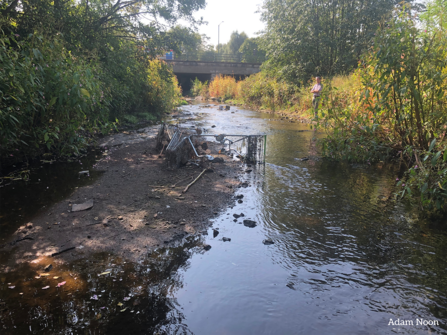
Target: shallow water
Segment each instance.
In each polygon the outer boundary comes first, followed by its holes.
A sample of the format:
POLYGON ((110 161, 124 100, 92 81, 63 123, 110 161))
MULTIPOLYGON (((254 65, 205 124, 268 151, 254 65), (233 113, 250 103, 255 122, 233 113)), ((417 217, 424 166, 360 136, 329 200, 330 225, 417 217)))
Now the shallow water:
POLYGON ((329 162, 321 159, 299 160, 306 156, 316 156, 314 140, 324 134, 316 134, 305 125, 276 119, 272 115, 232 109, 235 113, 187 105, 186 110, 201 117, 189 124, 207 128, 209 133, 244 134, 268 134, 266 164, 240 177, 251 186, 238 189, 235 193, 244 195, 242 204, 237 203, 213 220, 213 227, 220 230, 215 238, 211 227, 206 235, 190 237, 174 246, 143 255, 139 263, 128 263, 115 255, 101 254, 57 269, 50 274, 61 278, 38 277, 37 265, 32 264, 0 277, 0 319, 4 334, 46 333, 89 334, 293 334, 422 334, 447 333, 447 229, 417 219, 417 211, 401 203, 396 204, 388 200, 393 194, 398 170, 394 165, 381 164, 374 166, 353 165, 329 162), (253 219, 258 225, 254 228, 244 227, 242 219, 253 219), (390 320, 412 320, 404 326, 390 325, 390 320), (267 246, 261 242, 269 237, 276 243, 267 246), (204 242, 211 245, 211 250, 205 252, 201 246, 204 242), (418 319, 424 321, 439 325, 417 325, 418 319), (245 214, 234 223, 233 214, 245 214), (67 284, 55 288, 62 278, 67 284), (222 237, 230 237, 232 242, 223 242, 222 237))

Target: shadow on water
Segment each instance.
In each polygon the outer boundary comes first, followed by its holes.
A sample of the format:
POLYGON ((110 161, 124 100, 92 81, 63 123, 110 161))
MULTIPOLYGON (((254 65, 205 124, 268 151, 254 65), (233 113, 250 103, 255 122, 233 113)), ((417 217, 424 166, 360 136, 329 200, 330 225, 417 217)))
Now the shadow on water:
POLYGON ((41 259, 39 263, 23 265, 14 272, 0 275, 0 315, 2 334, 54 334, 58 333, 73 334, 191 334, 184 322, 184 315, 174 296, 179 288, 183 288, 183 279, 179 270, 187 270, 191 255, 205 252, 201 246, 201 236, 190 236, 181 245, 167 249, 161 249, 144 255, 138 263, 130 263, 119 257, 107 254, 97 254, 87 259, 82 259, 69 265, 60 266, 56 265, 48 272, 43 271, 43 267, 51 262, 51 259, 41 259), (59 282, 65 284, 57 288, 59 282))
POLYGON ((31 170, 28 181, 5 181, 0 186, 0 231, 2 232, 0 243, 16 230, 21 225, 31 220, 41 209, 49 206, 68 197, 76 188, 92 184, 102 173, 91 168, 102 155, 101 151, 91 151, 89 154, 72 162, 56 162, 51 164, 35 162, 28 168, 31 170), (79 172, 85 170, 90 170, 89 175, 80 175, 79 172))

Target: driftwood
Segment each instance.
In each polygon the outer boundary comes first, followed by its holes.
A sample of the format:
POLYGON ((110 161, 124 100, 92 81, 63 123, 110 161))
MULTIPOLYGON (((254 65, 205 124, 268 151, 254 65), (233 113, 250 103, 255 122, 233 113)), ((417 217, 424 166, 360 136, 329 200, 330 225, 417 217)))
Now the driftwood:
POLYGON ((189 187, 193 185, 207 170, 208 169, 204 169, 199 175, 196 179, 186 186, 186 187, 183 191, 182 193, 186 193, 188 191, 189 187))

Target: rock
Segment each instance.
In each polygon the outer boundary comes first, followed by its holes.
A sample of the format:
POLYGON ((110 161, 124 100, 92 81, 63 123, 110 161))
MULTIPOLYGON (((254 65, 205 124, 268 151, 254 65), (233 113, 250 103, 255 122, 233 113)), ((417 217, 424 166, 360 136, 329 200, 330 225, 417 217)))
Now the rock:
POLYGON ((44 268, 45 273, 46 272, 52 271, 50 270, 53 268, 52 264, 50 264, 48 265, 44 268))
POLYGON ((215 229, 213 229, 213 236, 214 238, 218 236, 219 235, 219 231, 215 229))
POLYGON ((244 195, 240 194, 236 196, 237 199, 241 199, 245 196, 244 195))
POLYGON ((26 229, 32 229, 33 228, 33 224, 31 223, 27 223, 26 225, 26 229))
POLYGON ((84 170, 86 171, 81 171, 80 170, 79 175, 89 175, 89 170, 84 170))
POLYGON ((271 239, 270 238, 263 240, 262 244, 263 243, 265 245, 270 245, 274 244, 274 241, 271 239))
POLYGON ((223 237, 222 240, 224 242, 228 242, 226 241, 230 242, 231 240, 231 238, 223 237))
POLYGON ((118 220, 123 220, 123 216, 118 216, 118 220))
POLYGON ((230 106, 228 105, 226 105, 225 108, 225 110, 228 110, 226 111, 230 110, 230 106))
POLYGON ((237 222, 237 219, 232 220, 235 222, 237 222))
POLYGON ((245 188, 249 186, 250 185, 246 182, 244 182, 241 184, 242 185, 240 186, 245 188))
POLYGON ((305 157, 300 160, 302 161, 306 161, 310 159, 307 157, 305 157))
POLYGON ((240 215, 238 214, 233 214, 233 217, 237 218, 236 219, 240 217, 240 215))
POLYGON ((244 171, 247 173, 253 172, 252 171, 252 169, 249 169, 244 171))
POLYGON ((211 128, 215 128, 216 126, 217 125, 212 125, 211 128))
POLYGON ((71 211, 74 212, 81 211, 89 209, 93 207, 93 199, 91 199, 81 204, 73 204, 71 211))
POLYGON ((243 220, 244 227, 245 226, 251 228, 253 228, 257 226, 256 222, 251 220, 243 220))
POLYGON ((203 248, 206 252, 207 251, 211 249, 211 246, 209 245, 204 245, 203 248))
POLYGON ((206 142, 204 142, 201 144, 201 148, 204 150, 207 150, 208 148, 208 146, 206 142))
POLYGON ((224 163, 224 159, 220 157, 216 157, 210 162, 215 163, 224 163))

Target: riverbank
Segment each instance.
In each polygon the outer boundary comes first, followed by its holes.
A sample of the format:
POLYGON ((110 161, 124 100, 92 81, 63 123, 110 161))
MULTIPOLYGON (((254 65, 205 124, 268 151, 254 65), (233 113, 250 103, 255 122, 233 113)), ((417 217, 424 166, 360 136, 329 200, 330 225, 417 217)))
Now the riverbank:
POLYGON ((51 262, 50 256, 58 262, 70 262, 100 252, 111 253, 132 261, 137 261, 140 256, 159 247, 173 244, 187 236, 198 233, 207 227, 208 219, 218 214, 220 210, 230 204, 235 189, 239 186, 238 175, 240 162, 235 161, 225 155, 218 155, 217 143, 209 143, 208 153, 221 158, 223 163, 209 163, 208 171, 185 193, 181 191, 202 172, 204 168, 191 165, 178 169, 171 170, 167 168, 164 156, 155 150, 155 126, 148 138, 134 134, 118 134, 103 143, 104 150, 103 157, 95 166, 95 171, 101 171, 102 175, 92 184, 78 189, 67 198, 42 211, 30 222, 22 226, 7 240, 2 249, 3 257, 8 260, 1 265, 1 272, 9 272, 21 263, 36 262, 44 266, 51 262), (118 147, 108 147, 116 140, 125 136, 128 141, 118 147), (74 211, 76 205, 87 204, 88 210, 74 211))

